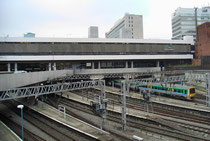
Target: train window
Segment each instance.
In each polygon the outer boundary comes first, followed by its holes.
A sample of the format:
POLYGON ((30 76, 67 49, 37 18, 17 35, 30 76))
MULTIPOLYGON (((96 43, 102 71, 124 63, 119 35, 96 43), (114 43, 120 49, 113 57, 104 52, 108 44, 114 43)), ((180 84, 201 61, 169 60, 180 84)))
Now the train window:
POLYGON ((190 94, 195 93, 195 88, 191 88, 190 90, 190 94))
POLYGON ((184 90, 184 93, 187 94, 187 90, 184 90))

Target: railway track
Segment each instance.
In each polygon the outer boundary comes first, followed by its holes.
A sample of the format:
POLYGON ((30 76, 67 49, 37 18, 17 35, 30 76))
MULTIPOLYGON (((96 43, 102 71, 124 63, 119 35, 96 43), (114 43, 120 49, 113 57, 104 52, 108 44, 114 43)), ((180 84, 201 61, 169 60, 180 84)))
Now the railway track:
MULTIPOLYGON (((174 118, 187 121, 195 122, 207 125, 210 125, 210 113, 205 113, 190 109, 172 106, 173 105, 166 105, 158 103, 153 102, 148 104, 149 109, 148 110, 149 111, 155 114, 168 117, 174 118)), ((144 100, 127 97, 126 101, 127 103, 127 107, 130 108, 142 111, 147 112, 147 110, 145 107, 147 106, 147 104, 144 100)), ((121 95, 119 95, 113 94, 108 92, 107 94, 106 92, 107 97, 112 104, 120 106, 121 104, 121 95)), ((90 92, 92 92, 92 96, 90 93, 88 96, 88 98, 93 99, 93 93, 96 93, 97 90, 93 91, 90 92)), ((75 93, 83 97, 84 97, 84 94, 78 91, 75 91, 75 93)))
MULTIPOLYGON (((64 98, 60 98, 59 103, 56 104, 58 105, 50 105, 56 107, 60 104, 65 105, 66 109, 66 112, 70 115, 75 117, 92 125, 96 127, 98 126, 99 127, 98 123, 94 122, 93 121, 86 118, 80 115, 76 112, 72 112, 72 111, 68 109, 77 109, 79 110, 97 117, 91 110, 90 107, 86 108, 88 107, 79 108, 82 106, 78 105, 75 105, 71 103, 70 104, 68 100, 64 98)), ((132 139, 123 135, 120 134, 110 129, 103 127, 103 131, 104 130, 112 134, 113 137, 114 135, 114 141, 119 141, 117 140, 122 141, 120 140, 132 141, 132 139)), ((56 101, 56 99, 54 96, 53 101, 56 101)), ((50 104, 49 102, 48 104, 50 104)))
MULTIPOLYGON (((169 117, 182 120, 191 122, 191 124, 186 122, 186 123, 176 121, 177 124, 178 122, 180 126, 185 128, 189 130, 197 131, 198 132, 202 132, 202 134, 210 134, 208 128, 206 128, 199 126, 192 125, 192 123, 198 123, 206 125, 210 125, 210 117, 207 115, 203 115, 197 112, 195 116, 195 112, 189 111, 182 112, 182 110, 178 109, 174 109, 174 108, 170 110, 170 108, 161 106, 157 107, 153 106, 153 109, 149 111, 151 112, 152 110, 154 114, 157 114, 165 117, 169 117)), ((145 101, 144 103, 137 100, 135 102, 132 100, 128 101, 127 102, 127 107, 133 109, 139 110, 142 111, 146 111, 145 106, 145 101)), ((113 100, 118 96, 114 95, 114 99, 108 99, 113 102, 110 103, 121 106, 121 102, 118 100, 113 100)), ((89 94, 88 96, 91 100, 93 97, 93 96, 89 94)), ((81 93, 76 92, 81 96, 82 96, 81 93)), ((175 122, 171 120, 169 120, 172 122, 175 122)), ((109 97, 108 94, 107 97, 109 97)), ((167 120, 169 119, 164 119, 167 120)))
MULTIPOLYGON (((151 125, 145 124, 141 122, 135 122, 140 120, 137 118, 135 118, 135 120, 128 119, 127 123, 129 127, 136 128, 136 129, 148 132, 152 132, 153 134, 157 134, 157 133, 162 136, 166 136, 171 138, 175 138, 180 140, 206 140, 205 138, 201 137, 196 137, 195 135, 191 135, 184 133, 183 133, 179 131, 175 131, 168 129, 161 128, 158 126, 151 125)), ((60 103, 72 108, 75 108, 81 111, 81 110, 87 113, 91 114, 90 107, 86 108, 84 106, 82 107, 80 106, 84 104, 79 103, 81 104, 76 105, 73 105, 71 101, 71 105, 69 100, 64 100, 62 97, 62 101, 61 99, 60 103), (89 111, 86 110, 89 109, 89 111)), ((116 123, 121 124, 121 115, 119 113, 112 115, 110 115, 110 110, 107 119, 108 120, 114 122, 118 122, 116 123)), ((86 104, 85 106, 87 106, 86 104)), ((133 116, 132 118, 134 118, 133 116)))
MULTIPOLYGON (((8 127, 9 125, 10 129, 12 129, 15 133, 16 131, 16 133, 20 138, 21 136, 21 131, 20 133, 21 129, 21 125, 20 125, 17 123, 13 121, 9 118, 4 115, 0 114, 0 118, 5 124, 6 122, 8 127)), ((26 138, 24 138, 26 141, 30 139, 30 141, 47 141, 46 139, 42 138, 41 137, 37 135, 25 128, 24 129, 24 137, 26 138)))
MULTIPOLYGON (((201 123, 210 125, 210 113, 202 112, 198 111, 194 109, 189 109, 180 107, 176 107, 171 105, 167 105, 154 102, 152 102, 153 108, 152 110, 148 110, 156 113, 154 114, 164 115, 165 113, 165 116, 169 116, 180 119, 187 120, 197 121, 201 123), (186 117, 187 115, 187 119, 186 117)), ((131 97, 127 97, 126 101, 128 106, 133 107, 139 109, 137 110, 145 111, 145 107, 146 103, 144 100, 132 98, 131 97)), ((116 95, 111 93, 106 93, 108 98, 113 101, 118 102, 119 105, 121 102, 121 97, 120 95, 116 95)))
MULTIPOLYGON (((53 140, 58 141, 62 140, 75 141, 79 140, 88 141, 95 141, 98 139, 92 138, 90 137, 81 133, 78 133, 78 131, 71 129, 42 115, 32 110, 25 106, 24 109, 24 120, 28 122, 41 131, 39 132, 42 132, 46 134, 51 137, 51 139, 43 138, 45 137, 40 137, 36 135, 37 140, 53 140)), ((12 103, 10 102, 5 103, 5 104, 7 107, 18 115, 20 114, 17 111, 16 105, 18 105, 18 103, 14 101, 12 103)), ((31 130, 24 128, 24 132, 26 130, 27 132, 27 129, 29 133, 33 133, 32 128, 31 130)), ((25 136, 26 140, 30 140, 30 137, 25 136)))

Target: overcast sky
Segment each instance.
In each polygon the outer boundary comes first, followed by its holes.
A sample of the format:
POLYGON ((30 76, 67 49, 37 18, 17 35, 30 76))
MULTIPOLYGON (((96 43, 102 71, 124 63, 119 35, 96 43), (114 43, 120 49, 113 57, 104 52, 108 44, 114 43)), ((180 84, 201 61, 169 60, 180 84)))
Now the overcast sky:
POLYGON ((144 38, 159 39, 170 39, 172 35, 171 24, 171 15, 177 7, 189 8, 207 6, 210 4, 210 0, 0 0, 0 37, 3 37, 7 35, 11 37, 21 37, 24 33, 31 32, 35 33, 37 37, 56 37, 87 38, 88 34, 88 27, 92 25, 99 27, 99 37, 104 38, 106 33, 114 24, 118 19, 123 17, 125 13, 136 14, 143 15, 144 38))

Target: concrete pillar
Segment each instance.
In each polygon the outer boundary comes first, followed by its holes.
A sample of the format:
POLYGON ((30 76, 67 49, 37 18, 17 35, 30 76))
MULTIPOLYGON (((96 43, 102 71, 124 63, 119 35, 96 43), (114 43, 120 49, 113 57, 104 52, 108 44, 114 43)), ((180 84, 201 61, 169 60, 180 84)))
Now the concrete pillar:
POLYGON ((51 63, 49 63, 48 66, 48 70, 51 71, 51 63))
POLYGON ((128 68, 128 61, 126 61, 125 69, 126 68, 128 68))
POLYGON ((133 61, 131 61, 131 68, 134 68, 133 61))
POLYGON ((98 69, 101 69, 100 64, 100 62, 98 62, 98 69))
POLYGON ((9 63, 7 64, 8 70, 7 68, 8 72, 11 72, 11 64, 9 63))
POLYGON ((93 61, 92 63, 92 69, 94 69, 95 68, 94 63, 93 61))
POLYGON ((160 67, 160 62, 158 61, 157 60, 156 67, 160 67))
POLYGON ((15 72, 18 71, 17 67, 18 67, 16 62, 15 65, 15 72))
POLYGON ((54 62, 53 65, 53 69, 55 72, 56 68, 56 62, 54 62))

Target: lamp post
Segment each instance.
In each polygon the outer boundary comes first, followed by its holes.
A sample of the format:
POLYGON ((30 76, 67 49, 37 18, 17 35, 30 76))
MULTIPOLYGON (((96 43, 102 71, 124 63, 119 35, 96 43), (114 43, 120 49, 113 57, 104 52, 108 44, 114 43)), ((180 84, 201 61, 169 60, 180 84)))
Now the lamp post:
POLYGON ((22 134, 22 141, 24 141, 24 136, 23 123, 23 111, 24 105, 18 105, 17 108, 21 109, 21 120, 22 134))

